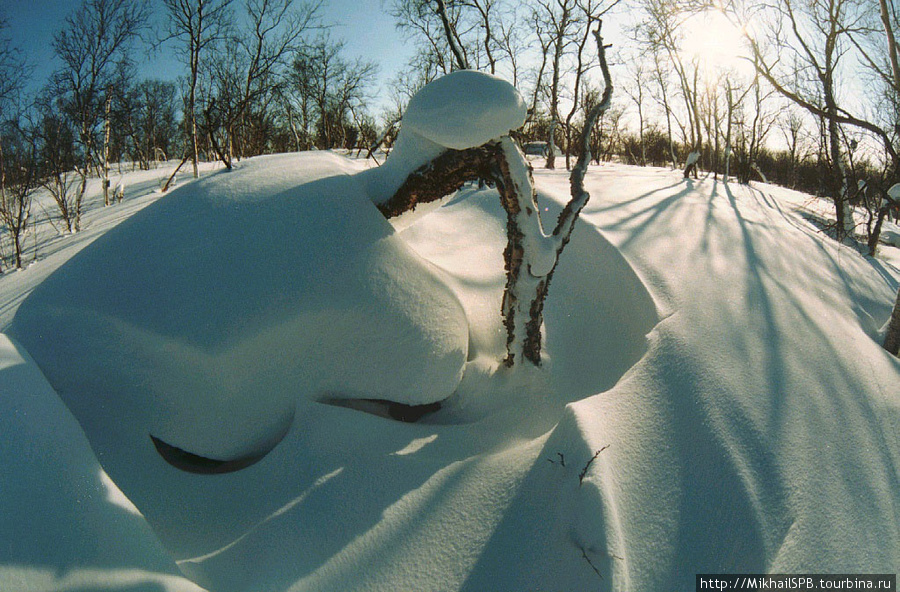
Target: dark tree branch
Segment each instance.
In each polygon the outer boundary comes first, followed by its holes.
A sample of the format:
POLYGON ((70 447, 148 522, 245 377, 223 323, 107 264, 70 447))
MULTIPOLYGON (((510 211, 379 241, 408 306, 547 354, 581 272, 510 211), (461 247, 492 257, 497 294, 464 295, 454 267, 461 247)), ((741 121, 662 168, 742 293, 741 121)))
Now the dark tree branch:
POLYGON ((581 138, 581 152, 570 177, 572 199, 565 207, 551 235, 544 234, 537 204, 531 168, 513 139, 507 135, 480 146, 463 150, 447 150, 409 175, 401 186, 387 202, 378 205, 381 212, 390 218, 415 208, 417 204, 432 202, 452 193, 470 181, 483 181, 497 188, 507 219, 507 245, 504 251, 504 264, 507 277, 501 312, 507 335, 507 354, 503 364, 511 367, 520 356, 538 367, 541 363, 543 308, 551 280, 561 254, 569 240, 578 216, 590 197, 584 186, 584 177, 591 158, 590 141, 593 128, 600 117, 610 107, 613 87, 600 30, 601 21, 594 35, 597 43, 600 63, 606 86, 601 100, 587 115, 581 138))
POLYGON ((461 48, 456 31, 449 19, 446 11, 446 7, 443 0, 435 0, 436 4, 436 11, 440 18, 451 50, 455 57, 458 69, 464 70, 469 69, 469 65, 461 48))

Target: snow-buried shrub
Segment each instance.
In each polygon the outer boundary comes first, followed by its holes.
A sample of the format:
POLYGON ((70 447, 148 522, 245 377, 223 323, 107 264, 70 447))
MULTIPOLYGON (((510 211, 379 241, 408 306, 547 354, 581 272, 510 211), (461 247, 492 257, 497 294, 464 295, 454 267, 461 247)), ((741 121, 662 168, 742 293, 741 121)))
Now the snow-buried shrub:
POLYGON ((520 94, 512 85, 500 78, 472 70, 461 70, 439 78, 421 89, 411 100, 403 116, 404 133, 413 132, 439 145, 457 150, 479 146, 522 126, 526 116, 526 106, 520 94))
POLYGON ((219 173, 176 191, 102 237, 41 284, 20 308, 11 328, 91 435, 93 429, 145 432, 192 453, 217 460, 264 453, 285 433, 299 398, 383 399, 411 405, 429 404, 447 398, 459 383, 467 354, 468 328, 463 309, 436 269, 408 248, 372 204, 340 158, 329 154, 306 154, 254 159, 232 173, 219 173))

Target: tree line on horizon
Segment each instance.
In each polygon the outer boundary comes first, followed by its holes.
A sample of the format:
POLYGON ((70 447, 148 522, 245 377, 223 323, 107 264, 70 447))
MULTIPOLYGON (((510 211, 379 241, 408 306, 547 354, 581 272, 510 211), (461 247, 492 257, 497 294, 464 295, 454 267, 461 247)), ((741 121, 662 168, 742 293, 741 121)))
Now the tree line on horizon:
POLYGON ((731 0, 713 5, 704 0, 394 0, 387 4, 400 36, 416 50, 408 65, 390 81, 387 100, 377 101, 377 57, 351 57, 323 17, 321 4, 297 0, 164 0, 153 15, 150 3, 140 0, 83 0, 55 34, 52 44, 60 65, 34 97, 26 97, 28 59, 0 35, 0 199, 8 265, 21 266, 20 243, 29 223, 29 196, 41 186, 54 196, 61 230, 75 233, 80 227, 87 178, 103 178, 104 205, 116 198, 109 181, 109 163, 128 162, 145 170, 162 159, 190 163, 195 177, 199 160, 219 160, 228 168, 239 158, 295 150, 389 148, 407 101, 424 84, 464 64, 500 76, 519 87, 529 106, 528 120, 516 137, 521 143, 542 146, 548 167, 569 166, 585 114, 602 92, 589 31, 611 13, 624 24, 610 58, 622 93, 594 130, 592 149, 595 160, 681 168, 690 160, 709 174, 739 181, 765 180, 834 200, 836 221, 828 229, 838 239, 862 235, 874 253, 877 231, 893 204, 886 190, 897 181, 900 98, 896 7, 886 0, 731 0), (743 33, 751 76, 726 68, 710 72, 706 57, 685 51, 685 37, 692 35, 691 18, 712 10, 724 14, 743 33), (176 81, 138 79, 134 57, 164 43, 184 64, 184 75, 176 81), (865 228, 851 228, 848 213, 852 205, 868 211, 865 228))

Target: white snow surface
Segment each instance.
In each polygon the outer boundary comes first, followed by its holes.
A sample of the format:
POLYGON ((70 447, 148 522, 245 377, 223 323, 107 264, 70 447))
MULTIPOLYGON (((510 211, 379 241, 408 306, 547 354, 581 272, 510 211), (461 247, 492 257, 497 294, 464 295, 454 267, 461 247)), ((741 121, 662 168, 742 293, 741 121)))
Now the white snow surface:
POLYGON ((280 438, 293 417, 297 398, 388 399, 405 404, 426 404, 445 399, 458 387, 467 352, 468 328, 462 307, 437 270, 396 237, 393 230, 349 174, 348 161, 329 153, 307 153, 251 162, 232 172, 221 172, 171 193, 101 238, 36 288, 19 310, 10 329, 37 360, 56 389, 77 399, 68 401, 71 407, 99 404, 135 428, 192 453, 220 460, 260 454, 280 438))
POLYGON ((77 422, 27 354, 6 336, 0 336, 0 513, 0 589, 12 592, 61 592, 69 590, 151 590, 163 592, 200 592, 200 588, 183 577, 144 519, 104 472, 77 422))
POLYGON ((522 126, 526 118, 527 108, 522 97, 513 85, 501 78, 473 70, 458 70, 435 80, 424 87, 411 99, 402 119, 402 129, 415 132, 419 135, 442 146, 458 150, 479 146, 489 141, 500 137, 522 126))
MULTIPOLYGON (((346 195, 366 192, 352 166, 322 154, 257 158, 242 162, 243 169, 188 184, 106 234, 66 264, 57 256, 0 277, 0 293, 10 300, 61 265, 27 300, 11 329, 28 350, 1 341, 3 540, 0 550, 0 590, 191 590, 174 567, 211 592, 339 590, 618 590, 639 592, 693 590, 696 572, 893 573, 900 564, 900 363, 877 344, 900 284, 900 272, 883 258, 867 258, 822 236, 798 213, 811 199, 773 186, 684 180, 680 172, 607 165, 590 168, 584 182, 591 198, 554 275, 546 307, 546 362, 542 368, 499 368, 505 338, 500 320, 506 221, 495 190, 465 188, 429 214, 396 221, 397 234, 371 219, 371 208, 346 195), (231 474, 197 476, 166 464, 148 438, 157 418, 182 405, 201 415, 171 431, 201 437, 219 421, 225 431, 242 429, 211 396, 194 406, 203 381, 183 389, 173 379, 205 372, 193 348, 208 347, 210 357, 235 349, 206 381, 224 388, 253 376, 288 375, 310 355, 325 373, 344 375, 369 354, 406 376, 406 359, 420 368, 408 376, 410 393, 432 389, 431 355, 416 341, 356 342, 361 322, 343 323, 339 305, 323 311, 320 320, 294 326, 301 303, 325 304, 312 295, 287 300, 306 275, 324 283, 334 274, 371 318, 370 301, 388 306, 427 283, 446 315, 436 315, 423 298, 415 336, 467 336, 460 380, 440 411, 411 424, 297 395, 287 379, 256 381, 250 411, 290 398, 292 406, 261 461, 231 474), (61 495, 46 495, 52 477, 82 472, 96 490, 107 474, 147 520, 109 501, 95 512, 65 484, 61 495), (98 544, 133 545, 129 562, 86 558, 81 550, 86 527, 98 544), (113 357, 71 362, 54 354, 62 336, 113 357), (382 277, 393 269, 392 298, 361 290, 355 281, 382 277), (332 231, 345 238, 307 256, 286 252, 332 231), (335 209, 355 220, 334 222, 324 208, 301 207, 312 195, 333 196, 335 209), (127 322, 169 337, 142 341, 120 328, 127 322), (329 254, 332 247, 348 260, 363 259, 348 276, 329 254), (140 301, 114 322, 99 320, 131 298, 140 301), (145 391, 111 397, 106 389, 120 382, 145 391), (134 377, 177 389, 154 396, 134 377), (42 374, 79 422, 96 458, 42 374), (68 324, 55 324, 51 309, 65 312, 68 324), (308 334, 301 342, 284 337, 301 329, 308 334), (396 358, 382 358, 379 347, 396 350, 396 358), (41 453, 59 461, 27 462, 41 453), (165 564, 160 545, 176 560, 165 564), (294 208, 313 218, 298 222, 294 208), (83 578, 65 588, 66 576, 83 578)), ((569 195, 566 172, 535 170, 542 214, 552 221, 569 195)))
POLYGON ((894 200, 900 200, 900 183, 898 183, 893 185, 887 190, 887 194, 894 200))

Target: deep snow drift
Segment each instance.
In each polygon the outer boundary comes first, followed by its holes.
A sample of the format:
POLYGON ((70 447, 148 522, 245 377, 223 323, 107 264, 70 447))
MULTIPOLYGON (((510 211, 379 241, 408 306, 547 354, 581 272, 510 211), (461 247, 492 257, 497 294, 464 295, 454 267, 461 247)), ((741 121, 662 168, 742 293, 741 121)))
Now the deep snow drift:
MULTIPOLYGON (((3 507, 0 589, 59 590, 65 574, 82 574, 81 590, 190 589, 160 549, 169 551, 182 572, 210 591, 397 590, 692 590, 697 572, 893 572, 900 563, 900 364, 876 342, 899 286, 897 269, 826 240, 788 207, 794 194, 778 188, 683 180, 679 171, 606 166, 590 169, 585 183, 592 196, 552 282, 546 310, 546 362, 543 368, 499 369, 505 338, 500 321, 505 220, 495 190, 466 188, 427 215, 386 228, 347 193, 361 191, 351 165, 330 154, 261 157, 184 187, 107 234, 45 281, 10 329, 43 367, 5 341, 0 377, 4 405, 3 472, 19 484, 3 507), (371 356, 393 366, 400 393, 440 392, 434 382, 461 369, 461 378, 440 410, 408 424, 363 409, 327 404, 293 386, 313 384, 299 373, 309 355, 341 381, 371 356), (233 448, 263 455, 254 465, 225 474, 192 474, 162 459, 149 436, 177 412, 195 413, 193 426, 173 426, 167 437, 183 437, 185 449, 200 442, 226 447, 239 414, 281 408, 290 399, 290 411, 264 448, 233 448), (360 298, 355 307, 382 300, 356 283, 394 290, 408 306, 394 337, 356 348, 361 329, 385 312, 374 306, 347 322, 293 322, 300 307, 329 312, 332 297, 301 280, 305 263, 324 282, 330 270, 360 298), (81 500, 110 487, 42 373, 76 417, 104 469, 148 522, 109 501, 88 512, 81 500), (84 556, 64 535, 89 524, 108 545, 138 541, 126 560, 84 556), (55 356, 51 327, 111 358, 73 363, 55 356), (364 259, 350 276, 316 244, 334 233, 355 243, 346 260, 364 259), (14 546, 48 507, 61 517, 42 545, 14 546), (422 340, 448 353, 444 371, 417 382, 404 360, 432 373, 422 340), (77 320, 71 301, 104 321, 53 328, 54 316, 33 313, 40 306, 77 320), (293 389, 288 393, 229 391, 244 407, 214 397, 231 382, 293 389), (149 389, 197 374, 204 376, 178 397, 149 389), (57 494, 44 485, 59 473, 92 475, 57 494), (58 464, 27 462, 29 444, 58 451, 58 464), (113 274, 96 289, 82 273, 105 273, 101 260, 125 278, 123 293, 113 274), (359 219, 328 221, 331 195, 359 219), (426 282, 439 307, 410 297, 426 282), (125 251, 138 267, 104 258, 114 248, 125 251), (124 581, 112 577, 117 565, 144 579, 124 581), (198 214, 190 220, 165 218, 167 211, 198 214), (89 290, 90 298, 68 292, 73 285, 89 290), (322 207, 305 209, 300 204, 318 199, 322 207), (190 404, 199 392, 205 406, 190 404)), ((566 173, 537 170, 536 181, 547 216, 554 217, 568 193, 566 173)), ((22 283, 49 261, 0 279, 22 283)))
POLYGON ((349 174, 345 160, 327 153, 271 158, 264 164, 202 180, 170 194, 110 232, 40 285, 17 312, 11 331, 35 357, 58 392, 72 394, 71 408, 89 404, 88 417, 101 407, 110 415, 174 446, 204 457, 221 460, 259 456, 277 443, 291 422, 297 399, 386 399, 416 406, 446 399, 458 386, 467 352, 468 326, 460 303, 436 270, 402 242, 349 174))

